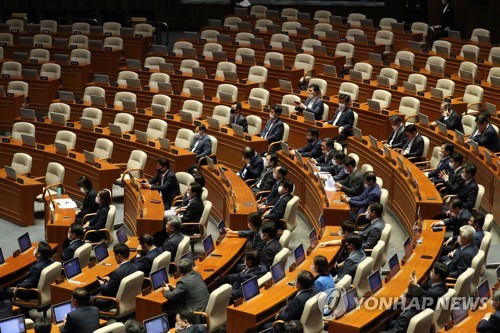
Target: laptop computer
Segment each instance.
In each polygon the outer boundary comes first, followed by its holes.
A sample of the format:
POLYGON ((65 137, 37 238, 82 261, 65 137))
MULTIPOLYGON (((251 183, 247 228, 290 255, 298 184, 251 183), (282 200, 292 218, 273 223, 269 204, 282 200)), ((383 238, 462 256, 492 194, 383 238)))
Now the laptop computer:
POLYGON ((310 22, 311 20, 310 13, 302 12, 298 12, 297 15, 298 20, 301 21, 305 21, 310 22))
POLYGON ((105 96, 94 95, 90 95, 91 103, 92 106, 104 106, 106 105, 105 96))
POLYGON ((479 43, 488 44, 489 44, 490 46, 491 42, 490 36, 484 35, 477 35, 478 41, 479 43))
POLYGON ((38 78, 38 70, 34 69, 22 69, 22 76, 25 78, 34 78, 34 79, 38 78))
POLYGON ((421 52, 422 48, 422 45, 417 41, 408 40, 407 42, 408 44, 409 49, 413 51, 417 51, 421 52))
POLYGON ((49 115, 50 113, 51 122, 54 124, 65 125, 66 123, 66 119, 64 114, 55 112, 50 112, 49 115))
POLYGON ((232 124, 231 129, 232 127, 235 136, 243 138, 245 135, 245 134, 244 130, 242 126, 236 124, 232 124))
POLYGON ((317 246, 318 242, 318 237, 317 232, 315 228, 313 228, 309 233, 309 235, 308 235, 310 243, 311 249, 313 249, 317 246))
POLYGON ((135 112, 136 110, 136 101, 125 99, 123 99, 122 102, 123 110, 127 111, 131 111, 135 112))
POLYGON ((195 87, 189 87, 190 95, 190 96, 200 98, 204 98, 204 90, 203 88, 195 87))
POLYGON ((429 64, 429 68, 431 73, 434 74, 439 75, 443 75, 444 71, 444 70, 443 66, 434 64, 429 64))
POLYGON ((464 133, 461 132, 457 130, 455 130, 456 135, 456 139, 459 144, 464 144, 464 133))
POLYGON ((123 244, 127 242, 128 240, 128 238, 125 227, 123 224, 116 232, 116 237, 119 244, 123 244))
POLYGON ((182 53, 183 57, 187 58, 191 58, 195 59, 197 56, 197 54, 196 49, 192 48, 182 48, 182 53))
POLYGON ((479 147, 477 142, 473 140, 472 139, 469 143, 470 147, 471 147, 474 154, 479 155, 479 147))
POLYGON ((415 83, 411 83, 406 81, 403 82, 404 91, 407 92, 415 94, 417 93, 417 85, 415 83))
POLYGON ((67 91, 59 91, 59 98, 60 102, 62 102, 73 103, 75 100, 73 92, 67 91))
POLYGON ((379 101, 371 99, 367 99, 367 102, 369 110, 378 111, 382 110, 381 109, 381 106, 379 101))
POLYGON ((239 32, 250 32, 252 30, 252 26, 250 22, 246 22, 244 21, 242 22, 237 22, 237 28, 239 32))
POLYGON ((460 70, 459 73, 460 78, 463 80, 469 81, 473 81, 474 80, 474 76, 473 72, 465 70, 460 70))
POLYGON ((331 76, 337 76, 336 67, 331 65, 324 64, 323 67, 324 73, 331 76))
POLYGON ((70 280, 82 272, 80 265, 79 259, 80 258, 76 257, 74 258, 69 260, 63 263, 64 273, 67 280, 70 280))
POLYGON ((481 304, 482 303, 486 303, 489 298, 490 300, 491 296, 491 292, 489 286, 488 280, 486 278, 484 281, 480 283, 477 287, 477 294, 480 299, 481 304))
POLYGON ((497 87, 499 87, 500 85, 500 77, 494 76, 490 76, 490 81, 492 86, 497 87))
POLYGON ((355 288, 351 288, 345 295, 344 301, 346 306, 345 307, 345 313, 348 313, 355 309, 359 304, 359 302, 357 294, 357 290, 355 288))
POLYGON ((296 47, 295 42, 289 41, 282 41, 282 49, 285 50, 293 50, 294 53, 296 51, 296 47))
POLYGON ((454 325, 456 325, 463 321, 468 315, 468 308, 467 303, 461 300, 460 300, 453 305, 452 309, 452 318, 454 322, 454 325))
POLYGON ((403 245, 405 254, 404 257, 406 261, 410 258, 413 252, 413 245, 412 245, 410 237, 408 236, 405 240, 403 245))
POLYGON ((236 82, 238 81, 238 77, 237 72, 231 71, 223 71, 224 79, 225 81, 232 82, 236 82))
POLYGON ((122 128, 119 126, 109 122, 108 127, 110 131, 110 134, 115 135, 121 137, 122 135, 122 128))
POLYGON ((161 267, 161 268, 151 273, 150 276, 152 284, 152 290, 156 290, 163 286, 162 285, 163 283, 167 284, 168 282, 168 276, 167 271, 165 267, 161 267))
POLYGON ((331 15, 330 14, 329 19, 330 24, 335 25, 341 25, 343 24, 343 20, 342 16, 335 15, 331 15))
POLYGON ((207 117, 208 127, 218 131, 220 130, 220 124, 218 119, 210 117, 207 117))
POLYGON ((80 117, 80 124, 82 129, 90 130, 93 131, 94 129, 94 121, 90 118, 84 117, 80 117))
POLYGON ((199 37, 197 32, 185 31, 184 32, 184 38, 188 41, 198 41, 199 37))
POLYGON ((69 301, 63 302, 52 306, 51 310, 52 314, 52 318, 55 325, 58 325, 63 323, 66 318, 67 314, 75 310, 75 308, 71 300, 69 301))
POLYGON ((430 126, 429 120, 428 116, 422 113, 419 113, 418 116, 419 122, 420 124, 425 126, 428 127, 430 126))
POLYGON ((490 114, 495 115, 497 113, 496 109, 496 105, 492 103, 486 102, 485 103, 485 108, 490 114))
POLYGON ((443 90, 432 87, 430 88, 431 96, 431 97, 437 99, 442 100, 444 99, 444 95, 443 90))
POLYGON ((109 257, 109 255, 107 245, 105 241, 103 241, 94 248, 94 250, 97 262, 101 262, 107 258, 109 257))
POLYGON ((261 110, 263 106, 262 100, 259 98, 249 97, 248 101, 250 106, 250 108, 258 109, 261 110))
POLYGON ((126 84, 127 88, 139 89, 143 88, 142 87, 140 79, 130 78, 126 78, 126 84))
POLYGON ((391 85, 390 80, 389 78, 384 76, 378 75, 377 76, 377 85, 385 87, 390 88, 391 85))
POLYGON ((15 169, 9 166, 5 165, 6 178, 9 179, 16 181, 17 179, 17 173, 15 169))
POLYGON ((296 266, 298 266, 304 261, 305 261, 306 256, 303 245, 304 244, 300 244, 293 250, 295 259, 296 266))
POLYGON ((377 270, 374 272, 368 277, 370 289, 372 295, 382 288, 382 282, 380 274, 381 273, 377 270))
POLYGON ((461 40, 461 32, 459 31, 452 30, 448 30, 448 37, 451 39, 461 40))
POLYGON ((246 301, 248 301, 261 293, 258 284, 257 277, 254 277, 242 283, 241 287, 242 289, 242 293, 245 300, 246 301))
POLYGON ((402 58, 400 58, 399 61, 399 66, 402 68, 412 68, 412 61, 408 59, 402 58))
POLYGON ((296 150, 295 151, 296 159, 297 163, 300 167, 304 167, 304 163, 303 158, 301 154, 301 153, 296 150))
POLYGON ((207 74, 205 68, 201 67, 194 67, 190 68, 192 69, 193 76, 198 77, 203 77, 203 78, 207 76, 207 74))
POLYGON ((369 59, 370 63, 381 64, 383 64, 382 54, 372 53, 370 51, 369 55, 369 59))
POLYGON ((109 85, 110 83, 109 77, 108 75, 98 74, 94 74, 94 79, 95 83, 100 84, 109 85))
POLYGON ((195 266, 195 262, 193 254, 191 251, 186 252, 188 253, 183 254, 180 258, 180 260, 185 259, 187 259, 191 261, 193 265, 193 267, 195 266))
POLYGON ((21 118, 29 120, 31 120, 35 121, 36 120, 36 116, 35 111, 34 109, 23 108, 21 108, 19 109, 21 118))
POLYGON ((127 68, 133 70, 142 70, 142 68, 140 60, 136 59, 126 59, 127 68))
POLYGON ((212 56, 213 60, 215 60, 219 62, 222 61, 227 61, 227 56, 226 52, 222 51, 212 51, 212 56))
POLYGON ((164 116, 165 118, 165 107, 162 105, 153 103, 151 106, 152 114, 163 118, 164 116))
POLYGON ((374 136, 370 135, 369 136, 370 147, 373 149, 378 149, 378 142, 376 138, 374 136))
POLYGON ((209 169, 213 171, 215 171, 215 167, 214 160, 207 155, 206 158, 207 164, 209 169))
POLYGON ((309 38, 310 34, 310 29, 306 27, 297 27, 296 30, 297 36, 309 38))
POLYGON ((363 80, 362 72, 354 70, 350 70, 349 74, 351 79, 351 80, 356 81, 362 82, 363 80))
POLYGON ((21 236, 17 239, 20 251, 23 252, 31 248, 32 244, 28 233, 27 232, 21 236))
POLYGON ((307 111, 303 111, 304 123, 313 124, 315 124, 316 123, 315 114, 311 112, 307 111))
POLYGON ((283 59, 280 59, 271 57, 270 56, 269 61, 271 67, 282 68, 284 67, 284 64, 283 59))
POLYGON ((391 148, 385 144, 381 147, 383 147, 384 155, 389 161, 392 161, 392 155, 391 148))
POLYGON ((279 84, 280 90, 289 91, 293 91, 293 89, 292 82, 288 80, 279 79, 279 84))
POLYGON ((231 93, 223 92, 218 92, 220 101, 226 103, 230 103, 231 105, 234 101, 233 95, 231 93))
POLYGON ((498 55, 491 55, 491 59, 493 64, 496 65, 500 65, 500 56, 498 55))
POLYGON ((215 249, 215 247, 212 236, 210 235, 209 235, 204 239, 203 240, 203 245, 205 256, 209 256, 215 249))
POLYGON ((467 50, 462 50, 464 59, 469 60, 471 60, 475 62, 477 60, 477 56, 475 52, 467 50))
POLYGON ((313 48, 313 52, 314 54, 325 55, 327 54, 327 50, 325 46, 323 45, 313 45, 312 48, 313 48))
MULTIPOLYGON (((251 64, 251 65, 255 64, 255 56, 250 54, 241 54, 242 63, 245 64, 251 64)), ((253 44, 252 46, 254 46, 253 44)), ((252 42, 252 39, 251 40, 252 42)))
POLYGON ((138 130, 135 130, 134 133, 136 137, 136 140, 137 142, 146 143, 148 142, 148 138, 146 132, 138 130))
POLYGON ((337 42, 340 40, 339 32, 336 30, 325 31, 325 36, 326 40, 337 42))
POLYGON ((35 148, 36 146, 36 141, 34 136, 25 134, 21 134, 22 142, 23 145, 26 146, 35 148))
POLYGON ((363 34, 354 34, 354 41, 359 44, 368 44, 368 42, 367 35, 363 34))
POLYGON ((189 111, 181 110, 180 109, 179 113, 181 120, 185 122, 192 123, 193 123, 194 120, 193 113, 189 111))
POLYGON ((166 315, 163 314, 149 319, 144 320, 143 323, 146 333, 164 333, 169 332, 169 323, 166 315))
POLYGON ((369 28, 373 29, 374 28, 374 24, 372 19, 360 19, 360 23, 362 28, 369 28))
POLYGON ((391 29, 392 31, 403 32, 405 31, 404 24, 404 23, 397 22, 393 22, 392 24, 391 22, 391 29))
POLYGON ((273 24, 269 25, 267 25, 267 32, 268 34, 272 34, 281 33, 281 29, 279 25, 273 24))
POLYGON ((400 265, 397 253, 395 253, 389 260, 389 265, 391 277, 394 277, 400 270, 400 265))
POLYGON ((161 82, 157 82, 158 90, 160 92, 168 94, 172 94, 172 90, 171 83, 161 82))
POLYGON ((161 149, 163 149, 169 151, 171 150, 171 148, 170 144, 169 139, 159 137, 158 139, 160 144, 161 149))
POLYGON ((62 155, 67 156, 68 154, 68 148, 66 144, 59 141, 55 141, 54 144, 57 153, 62 155))
POLYGON ((280 281, 286 276, 284 267, 282 263, 283 262, 277 262, 277 263, 271 266, 270 269, 272 276, 273 283, 276 284, 280 281))
POLYGON ((17 315, 0 320, 0 332, 17 333, 25 333, 27 332, 25 324, 25 316, 23 315, 17 315))
POLYGON ((441 55, 449 56, 450 52, 448 48, 443 46, 437 45, 435 46, 436 54, 441 55))
POLYGON ((443 123, 439 121, 436 121, 437 126, 440 134, 445 135, 447 135, 447 129, 446 124, 443 123))
POLYGON ((174 67, 172 63, 161 63, 160 62, 159 67, 160 72, 170 74, 174 73, 175 71, 174 67))
POLYGON ((12 52, 12 57, 14 61, 19 62, 27 62, 29 58, 29 53, 27 52, 12 52))
POLYGON ((281 150, 282 150, 285 155, 289 155, 290 149, 289 151, 289 146, 286 142, 282 141, 280 141, 281 150))
POLYGON ((353 129, 353 135, 356 139, 361 140, 362 138, 362 130, 359 128, 354 126, 353 129))

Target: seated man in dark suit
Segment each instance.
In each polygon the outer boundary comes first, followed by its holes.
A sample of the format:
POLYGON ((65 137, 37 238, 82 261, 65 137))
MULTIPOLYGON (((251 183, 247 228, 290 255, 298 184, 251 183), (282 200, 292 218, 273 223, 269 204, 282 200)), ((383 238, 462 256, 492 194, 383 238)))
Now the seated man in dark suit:
POLYGON ((238 174, 241 178, 245 180, 250 179, 256 179, 260 176, 264 169, 264 163, 262 158, 259 153, 255 152, 253 148, 248 146, 243 149, 242 154, 242 160, 244 164, 241 170, 238 174))
POLYGON ((389 136, 386 143, 389 147, 394 148, 402 148, 404 144, 408 141, 405 130, 405 126, 402 121, 401 117, 398 115, 393 115, 389 117, 390 124, 393 130, 389 136))
MULTIPOLYGON (((284 126, 283 122, 280 118, 282 111, 282 107, 279 105, 275 105, 270 111, 269 115, 269 119, 266 124, 265 128, 262 131, 260 135, 262 138, 267 139, 268 145, 281 141, 283 138, 284 130, 284 126)), ((281 149, 281 147, 278 143, 277 145, 273 145, 273 147, 269 152, 275 152, 281 149)))
MULTIPOLYGON (((208 332, 206 324, 197 323, 197 319, 195 314, 192 310, 188 309, 184 309, 180 308, 177 312, 175 319, 175 332, 184 333, 204 333, 208 332)), ((126 333, 130 333, 127 330, 126 333)))
POLYGON ((420 313, 423 309, 422 302, 422 298, 424 294, 423 290, 415 285, 409 284, 408 290, 405 294, 405 298, 406 302, 404 309, 397 317, 390 320, 387 331, 384 331, 384 333, 406 333, 410 322, 413 317, 420 313))
POLYGON ((461 118, 456 111, 453 110, 451 103, 446 102, 442 102, 440 106, 441 117, 436 121, 432 122, 431 125, 435 127, 438 121, 446 125, 447 129, 453 131, 459 131, 464 133, 463 124, 462 126, 461 118))
POLYGON ((234 102, 232 106, 230 112, 231 113, 229 127, 232 127, 233 124, 240 126, 243 128, 244 132, 248 132, 248 123, 245 117, 242 113, 242 106, 240 102, 234 102))
POLYGON ((334 276, 334 281, 337 282, 341 280, 345 275, 349 275, 354 278, 356 272, 357 266, 367 257, 362 247, 362 240, 360 236, 356 234, 352 234, 345 237, 345 242, 347 249, 349 253, 348 257, 341 263, 336 263, 336 276, 334 276))
MULTIPOLYGON (((358 215, 363 213, 367 210, 368 206, 371 202, 380 202, 381 190, 379 186, 376 182, 376 176, 374 172, 369 171, 364 174, 364 190, 362 194, 358 196, 351 197, 345 196, 341 196, 341 201, 345 202, 349 204, 351 208, 350 216, 350 220, 354 222, 358 217, 358 215)), ((365 221, 365 223, 358 222, 358 224, 364 224, 369 221, 365 221)))
POLYGON ((69 260, 73 258, 75 252, 78 248, 84 244, 84 242, 82 239, 84 234, 83 229, 81 225, 77 223, 72 223, 68 231, 67 239, 65 239, 63 246, 63 250, 61 253, 61 261, 64 262, 69 260))
MULTIPOLYGON (((312 127, 310 127, 306 135, 307 145, 301 148, 297 149, 297 150, 303 157, 307 157, 315 159, 322 155, 322 142, 319 138, 319 129, 312 127)), ((290 150, 290 155, 295 156, 295 149, 290 150)))
POLYGON ((148 234, 143 234, 138 238, 139 244, 137 248, 137 255, 134 261, 139 271, 144 272, 144 277, 149 277, 153 263, 154 259, 158 256, 163 252, 161 248, 156 247, 154 244, 154 239, 152 235, 148 234))
POLYGON ((344 152, 339 150, 334 152, 333 157, 332 165, 332 169, 330 169, 330 173, 331 173, 335 182, 340 181, 345 179, 349 176, 348 175, 344 170, 344 165, 346 157, 345 153, 344 152))
MULTIPOLYGON (((115 244, 113 248, 114 256, 118 266, 112 273, 107 276, 105 276, 99 281, 100 287, 100 295, 111 297, 116 297, 121 281, 126 277, 138 270, 136 265, 129 261, 130 249, 126 244, 115 244)), ((115 303, 109 300, 97 299, 94 304, 101 310, 105 311, 114 307, 115 303)))
POLYGON ((475 177, 477 170, 476 165, 469 163, 463 164, 462 178, 464 182, 460 189, 458 190, 457 194, 458 198, 460 198, 463 203, 464 208, 470 210, 470 212, 474 208, 478 193, 479 190, 478 185, 474 177, 475 177))
POLYGON ((472 216, 469 210, 463 208, 463 204, 460 199, 456 198, 451 201, 449 206, 448 217, 440 221, 431 223, 431 227, 440 226, 446 226, 448 230, 453 230, 453 235, 449 239, 444 242, 443 247, 441 251, 441 255, 446 255, 452 250, 454 245, 457 240, 460 233, 460 227, 468 224, 472 216))
POLYGON ((476 331, 480 333, 489 333, 498 332, 500 328, 500 289, 496 289, 493 294, 491 304, 494 312, 489 312, 485 314, 481 321, 477 324, 476 331))
POLYGON ((441 145, 440 149, 440 153, 441 159, 438 164, 436 168, 428 173, 428 178, 434 183, 440 183, 444 180, 439 176, 443 170, 450 174, 452 170, 450 166, 451 155, 453 154, 454 150, 454 144, 446 142, 441 145))
POLYGON ((412 275, 410 275, 410 284, 415 285, 424 290, 423 301, 422 305, 426 307, 434 310, 437 304, 439 298, 446 294, 449 288, 446 284, 446 279, 449 273, 448 266, 442 263, 437 262, 439 263, 435 263, 429 275, 428 286, 419 287, 416 278, 412 275))
POLYGON ((162 246, 162 251, 167 251, 171 253, 171 259, 172 261, 176 258, 177 250, 178 246, 182 240, 183 240, 184 236, 181 231, 182 222, 178 216, 171 216, 167 218, 166 231, 168 235, 162 246))
POLYGON ((88 291, 84 288, 78 288, 73 291, 72 298, 72 303, 75 308, 76 309, 67 314, 64 324, 60 328, 60 333, 71 333, 76 332, 87 333, 91 333, 100 328, 99 317, 99 309, 94 306, 90 306, 90 296, 88 291))
POLYGON ((366 212, 365 213, 366 218, 371 222, 358 234, 362 237, 363 242, 362 246, 363 250, 368 250, 373 249, 381 237, 382 231, 385 227, 385 223, 382 217, 383 211, 383 207, 378 201, 370 203, 366 212))
POLYGON ((321 143, 321 155, 315 158, 311 156, 309 158, 309 162, 317 167, 319 171, 326 172, 331 172, 335 170, 335 168, 333 156, 336 151, 334 148, 334 140, 329 138, 324 138, 321 143))
POLYGON ((446 256, 441 257, 441 261, 447 263, 449 270, 449 276, 455 278, 456 278, 466 270, 471 267, 472 260, 476 255, 479 249, 474 245, 475 235, 475 229, 469 225, 465 225, 460 228, 460 234, 458 240, 460 247, 455 250, 451 252, 446 256))
POLYGON ((344 172, 349 175, 344 179, 335 183, 335 187, 339 190, 344 192, 347 196, 351 197, 361 195, 364 189, 363 182, 363 178, 360 170, 356 168, 356 161, 351 157, 346 157, 344 164, 344 172))
MULTIPOLYGON (((463 155, 455 151, 452 155, 450 159, 450 166, 451 170, 449 172, 443 171, 438 175, 443 181, 442 189, 441 192, 443 196, 453 194, 457 194, 459 189, 463 186, 464 181, 461 175, 462 173, 463 155)), ((436 186, 439 188, 442 186, 438 185, 436 186)))
POLYGON ((343 141, 347 140, 348 136, 352 136, 353 132, 352 128, 354 125, 354 114, 352 110, 349 106, 350 102, 350 96, 346 94, 339 94, 339 105, 334 114, 333 119, 329 120, 328 123, 333 125, 338 126, 338 132, 339 136, 337 138, 338 141, 343 141))
POLYGON ((190 151, 196 154, 196 161, 203 157, 211 154, 212 147, 211 146, 211 141, 206 133, 206 129, 205 125, 201 124, 195 127, 195 137, 190 147, 190 151))
POLYGON ((85 176, 81 176, 77 181, 77 185, 82 193, 85 193, 85 197, 79 211, 75 217, 75 222, 81 223, 84 216, 91 213, 96 213, 99 207, 96 201, 97 191, 93 189, 91 180, 85 176))
POLYGON ((263 224, 261 234, 262 239, 265 243, 264 247, 260 253, 261 260, 261 264, 267 267, 268 271, 272 264, 275 256, 282 250, 282 246, 277 238, 276 240, 277 234, 277 228, 275 224, 271 222, 263 224))
POLYGON ((157 174, 155 177, 148 179, 148 182, 141 183, 141 187, 146 189, 157 190, 161 193, 162 198, 164 207, 164 211, 170 209, 173 199, 178 195, 180 195, 180 189, 178 181, 174 172, 170 168, 170 163, 168 159, 163 157, 157 159, 157 174))
POLYGON ((483 228, 485 220, 485 215, 479 212, 473 211, 472 216, 469 221, 468 224, 474 228, 476 232, 475 238, 474 241, 474 245, 478 248, 480 248, 482 241, 484 237, 484 233, 483 228))
POLYGON ((308 91, 309 95, 307 99, 306 99, 304 103, 295 101, 295 106, 296 104, 295 110, 301 112, 306 111, 310 112, 314 114, 316 120, 321 120, 323 116, 324 108, 323 101, 321 97, 321 93, 320 88, 317 84, 309 84, 308 91))
POLYGON ((476 127, 472 134, 467 142, 474 141, 480 146, 482 146, 494 153, 499 152, 500 150, 500 142, 499 135, 493 126, 489 122, 488 118, 484 115, 481 115, 476 118, 476 127))
POLYGON ((262 220, 260 214, 256 212, 252 212, 247 217, 247 222, 248 230, 244 230, 234 231, 229 228, 226 228, 226 232, 230 234, 237 234, 241 238, 246 237, 251 244, 251 248, 260 251, 263 249, 266 243, 263 240, 261 236, 262 232, 261 230, 262 224, 262 220))
POLYGON ((273 206, 280 197, 279 192, 279 188, 282 183, 285 179, 288 173, 288 169, 283 166, 279 166, 274 169, 273 176, 276 181, 272 187, 270 192, 265 198, 258 206, 258 211, 261 215, 265 211, 267 206, 273 206))
POLYGON ((256 250, 250 250, 245 253, 244 269, 240 273, 236 273, 228 275, 226 282, 232 285, 232 295, 234 298, 238 298, 242 296, 241 284, 245 281, 251 278, 255 277, 259 278, 263 276, 267 272, 267 268, 261 264, 260 253, 256 250))
MULTIPOLYGON (((292 193, 294 185, 291 180, 286 179, 280 186, 278 190, 279 194, 279 198, 278 199, 272 208, 267 210, 263 215, 263 220, 271 221, 275 223, 279 223, 279 220, 283 218, 285 213, 287 204, 293 197, 292 193)), ((286 230, 286 225, 281 226, 286 230)))
POLYGON ((408 142, 404 145, 403 144, 401 155, 407 158, 414 158, 423 156, 424 146, 424 141, 421 136, 417 131, 417 127, 413 124, 409 124, 405 129, 406 134, 408 138, 408 142))
POLYGON ((276 181, 274 178, 274 171, 278 164, 278 156, 274 154, 268 154, 265 159, 266 163, 265 162, 266 168, 261 174, 254 184, 255 185, 251 188, 254 195, 255 196, 258 192, 271 190, 272 187, 276 181))
POLYGON ((169 309, 174 309, 185 308, 194 311, 204 311, 208 302, 209 297, 209 293, 205 283, 199 272, 193 270, 191 259, 181 259, 178 265, 178 269, 181 276, 177 281, 176 286, 169 284, 163 288, 163 293, 169 304, 169 309))
MULTIPOLYGON (((189 197, 189 201, 187 206, 180 208, 178 215, 180 217, 183 224, 188 223, 195 222, 199 222, 202 216, 204 207, 203 202, 201 198, 202 192, 202 187, 197 183, 191 183, 187 191, 189 197)), ((182 225, 181 229, 184 234, 193 234, 199 231, 197 226, 182 225)))

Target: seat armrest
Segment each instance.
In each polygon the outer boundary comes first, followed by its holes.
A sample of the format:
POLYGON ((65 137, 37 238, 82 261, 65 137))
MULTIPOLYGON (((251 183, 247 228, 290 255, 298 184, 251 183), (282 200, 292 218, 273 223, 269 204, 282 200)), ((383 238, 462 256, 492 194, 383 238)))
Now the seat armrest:
MULTIPOLYGON (((95 307, 95 304, 96 300, 100 299, 104 300, 113 301, 115 304, 117 313, 119 313, 119 303, 117 299, 113 297, 104 296, 100 295, 96 295, 92 302, 92 303, 95 307)), ((116 313, 105 311, 99 311, 100 314, 107 316, 114 316, 115 314, 116 313)))
POLYGON ((205 323, 208 329, 210 327, 209 324, 210 324, 210 320, 208 314, 206 312, 198 311, 194 311, 194 314, 197 315, 201 316, 205 318, 205 323))
POLYGON ((14 287, 13 299, 12 299, 14 304, 18 306, 31 307, 35 307, 41 304, 41 295, 40 291, 36 288, 32 288, 16 287, 15 289, 14 287), (33 291, 37 293, 37 300, 34 302, 26 301, 17 298, 17 293, 20 291, 33 291))

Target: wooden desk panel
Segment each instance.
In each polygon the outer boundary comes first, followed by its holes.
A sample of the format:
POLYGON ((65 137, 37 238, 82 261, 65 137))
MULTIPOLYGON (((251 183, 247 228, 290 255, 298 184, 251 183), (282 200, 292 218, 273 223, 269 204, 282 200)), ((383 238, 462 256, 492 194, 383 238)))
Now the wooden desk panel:
POLYGON ((7 87, 9 82, 15 80, 20 80, 25 82, 29 84, 28 100, 31 108, 34 108, 38 110, 48 110, 48 106, 55 97, 56 99, 57 90, 60 85, 60 80, 51 78, 47 80, 42 80, 30 78, 18 77, 12 76, 8 78, 0 77, 0 85, 7 87))
POLYGON ((13 119, 20 116, 19 110, 24 102, 24 96, 17 94, 12 97, 2 96, 0 98, 0 130, 8 131, 12 130, 13 123, 13 119))
MULTIPOLYGON (((46 238, 48 242, 62 245, 67 237, 69 227, 75 222, 75 209, 71 208, 60 208, 58 204, 54 202, 54 210, 52 211, 48 210, 48 206, 51 202, 51 199, 47 196, 44 198, 46 202, 45 209, 45 228, 46 238)), ((72 200, 68 195, 63 195, 60 199, 65 199, 72 200)), ((63 251, 62 246, 57 248, 59 254, 63 251)), ((53 201, 60 198, 51 198, 53 201)))
POLYGON ((491 298, 490 298, 483 309, 479 309, 475 311, 469 310, 467 318, 463 319, 463 321, 447 330, 444 328, 438 331, 440 333, 450 332, 451 333, 467 333, 476 332, 476 328, 478 324, 483 318, 487 313, 491 313, 495 312, 490 302, 491 298))

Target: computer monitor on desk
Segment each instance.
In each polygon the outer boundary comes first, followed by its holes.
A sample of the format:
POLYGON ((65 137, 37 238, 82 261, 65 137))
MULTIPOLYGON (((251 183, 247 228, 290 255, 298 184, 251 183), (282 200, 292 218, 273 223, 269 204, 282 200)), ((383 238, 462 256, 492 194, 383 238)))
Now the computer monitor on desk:
POLYGON ((9 179, 16 181, 17 179, 17 173, 15 169, 9 166, 6 165, 4 166, 6 174, 6 178, 9 179))
POLYGON ((30 248, 31 248, 32 244, 29 235, 29 233, 26 233, 24 234, 18 238, 18 242, 19 248, 21 252, 24 252, 30 248))
POLYGON ((381 273, 377 270, 371 274, 368 278, 370 287, 371 294, 373 295, 379 290, 382 288, 382 282, 380 274, 381 273))
POLYGON ((261 293, 258 284, 257 277, 254 277, 242 283, 242 293, 245 300, 246 301, 248 301, 261 293))
POLYGON ((393 277, 399 272, 400 268, 399 260, 396 252, 389 260, 390 273, 391 277, 393 277))
POLYGON ((0 264, 1 266, 4 262, 5 264, 5 259, 3 255, 2 249, 0 247, 0 264))
POLYGON ((162 315, 157 316, 143 321, 143 323, 146 333, 164 333, 169 332, 169 323, 166 315, 162 313, 162 315))
POLYGON ((54 322, 55 326, 63 323, 66 318, 67 314, 75 310, 75 308, 71 300, 69 301, 63 302, 52 306, 52 318, 54 322))
POLYGON ((308 235, 310 243, 311 249, 312 250, 317 246, 318 242, 318 237, 317 232, 315 228, 313 228, 309 233, 309 235, 308 235))
POLYGON ((0 320, 0 332, 17 333, 25 333, 27 332, 25 324, 25 316, 23 315, 16 315, 18 316, 9 317, 2 320, 0 320))
POLYGON ((151 273, 150 276, 152 284, 152 290, 156 290, 163 286, 161 285, 164 284, 168 284, 168 277, 167 272, 165 267, 161 267, 161 268, 151 273))
POLYGON ((270 267, 270 269, 272 276, 273 283, 276 284, 280 281, 285 277, 285 270, 282 262, 278 262, 270 267))
POLYGON ((203 244, 205 256, 208 256, 214 251, 215 247, 213 240, 212 235, 208 235, 204 240, 203 238, 203 244))
POLYGON ((410 237, 407 237, 405 240, 403 245, 404 247, 405 256, 404 257, 405 261, 408 261, 411 256, 413 252, 413 246, 410 237))
POLYGON ((295 262, 296 266, 298 266, 303 262, 305 261, 306 256, 303 245, 301 244, 300 244, 294 249, 293 253, 294 251, 295 262))
POLYGON ((116 232, 117 240, 119 244, 123 244, 127 242, 128 241, 128 237, 126 232, 125 225, 122 225, 116 232))
POLYGON ((109 255, 106 242, 104 241, 103 241, 94 248, 96 258, 97 262, 101 262, 107 258, 108 258, 109 255))
POLYGON ((64 273, 66 277, 67 280, 70 280, 81 273, 81 269, 78 256, 74 258, 69 260, 63 263, 64 273))

